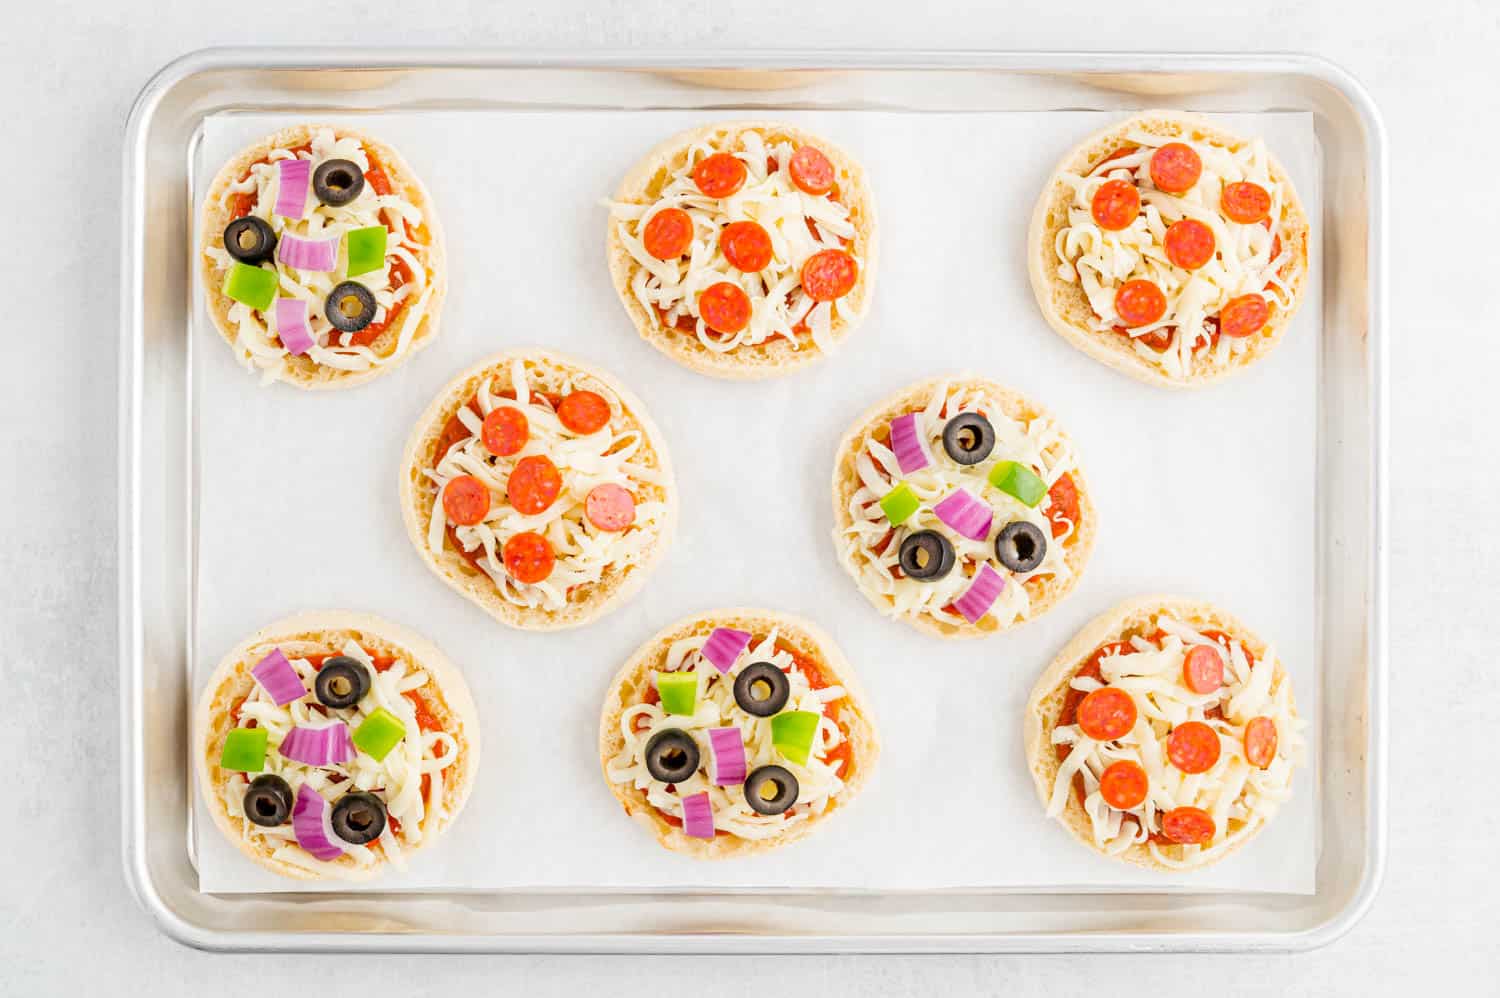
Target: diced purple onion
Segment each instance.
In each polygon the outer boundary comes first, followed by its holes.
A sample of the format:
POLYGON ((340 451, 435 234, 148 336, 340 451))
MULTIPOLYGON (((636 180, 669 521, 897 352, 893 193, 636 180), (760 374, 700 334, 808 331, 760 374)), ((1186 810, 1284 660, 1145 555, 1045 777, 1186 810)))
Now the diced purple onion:
POLYGON ((300 271, 313 272, 332 272, 336 267, 338 243, 338 238, 316 239, 307 239, 284 233, 280 238, 277 247, 277 257, 279 262, 300 271))
POLYGON ((714 783, 720 786, 739 785, 745 781, 747 770, 742 731, 736 726, 708 729, 708 734, 712 764, 711 777, 714 783))
POLYGON ((691 837, 710 839, 715 837, 715 830, 709 794, 705 791, 682 798, 683 816, 683 829, 685 834, 691 837))
POLYGON ((1005 578, 988 564, 983 564, 965 593, 953 602, 954 607, 971 624, 976 623, 988 612, 1004 588, 1005 578))
POLYGON ((277 749, 280 755, 289 760, 316 767, 320 767, 344 763, 353 760, 356 755, 348 727, 342 720, 316 727, 306 726, 295 726, 285 737, 277 749))
POLYGON ((300 676, 279 648, 275 648, 250 670, 253 677, 278 707, 300 699, 306 695, 307 690, 300 676))
POLYGON ((986 540, 993 520, 993 510, 986 504, 977 499, 964 488, 959 488, 936 504, 932 509, 939 519, 964 537, 978 541, 986 540))
POLYGON ((317 859, 330 862, 345 852, 338 844, 331 827, 330 819, 331 809, 325 798, 304 782, 299 786, 293 812, 293 830, 298 844, 317 859))
POLYGON ((932 460, 927 444, 918 426, 919 413, 909 413, 892 420, 890 426, 891 449, 895 455, 901 474, 908 475, 930 465, 932 460))
POLYGON ((727 673, 745 650, 753 636, 747 632, 726 628, 715 628, 701 650, 701 654, 711 662, 721 674, 727 673))
POLYGON ((282 344, 291 354, 300 356, 306 353, 315 343, 309 324, 309 311, 307 302, 303 299, 282 297, 277 299, 274 305, 275 331, 282 344))
POLYGON ((280 160, 277 164, 278 178, 278 192, 273 211, 278 215, 293 219, 301 219, 304 214, 309 191, 311 174, 311 160, 293 158, 280 160))

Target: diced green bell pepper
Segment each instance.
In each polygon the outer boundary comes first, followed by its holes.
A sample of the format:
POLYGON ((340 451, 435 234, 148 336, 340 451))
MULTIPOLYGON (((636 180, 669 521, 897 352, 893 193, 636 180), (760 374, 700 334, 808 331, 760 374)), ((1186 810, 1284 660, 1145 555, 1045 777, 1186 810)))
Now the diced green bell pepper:
POLYGON ((386 257, 387 241, 387 229, 378 225, 350 230, 346 236, 347 262, 347 276, 351 277, 383 269, 386 257))
POLYGON ((787 759, 800 765, 807 765, 814 739, 817 733, 821 716, 817 712, 794 710, 780 713, 774 716, 771 723, 773 744, 787 759))
POLYGON ((1015 461, 999 461, 990 470, 988 480, 994 487, 1010 495, 1029 507, 1035 508, 1047 491, 1046 483, 1026 466, 1015 461))
POLYGON ((229 731, 225 739, 220 761, 220 769, 245 772, 259 772, 263 769, 268 747, 268 730, 262 727, 255 728, 235 728, 229 731))
POLYGON ((269 310, 276 297, 279 280, 277 272, 236 261, 227 274, 223 289, 225 295, 258 311, 264 312, 269 310))
POLYGON ((383 760, 405 735, 405 728, 401 721, 384 707, 377 707, 360 724, 352 734, 352 741, 355 747, 369 755, 378 762, 383 760))
POLYGON ((662 708, 669 714, 690 716, 695 713, 698 689, 698 677, 696 671, 680 671, 676 672, 657 672, 655 680, 662 708))
POLYGON ((920 501, 907 482, 901 482, 881 499, 879 503, 889 522, 894 526, 900 525, 920 509, 920 501))

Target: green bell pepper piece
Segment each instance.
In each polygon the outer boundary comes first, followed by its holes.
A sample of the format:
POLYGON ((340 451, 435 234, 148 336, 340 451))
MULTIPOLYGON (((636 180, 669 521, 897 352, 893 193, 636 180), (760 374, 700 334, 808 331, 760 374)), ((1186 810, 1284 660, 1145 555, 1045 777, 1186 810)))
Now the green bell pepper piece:
POLYGON ((990 470, 988 480, 994 487, 1012 496, 1027 506, 1034 508, 1047 493, 1047 487, 1044 481, 1024 465, 1013 461, 999 461, 990 470))
POLYGON ((909 485, 902 481, 880 500, 879 504, 892 526, 900 525, 920 509, 920 501, 909 485))
POLYGON ((224 742, 220 763, 220 769, 245 772, 259 772, 263 770, 268 746, 268 729, 261 727, 255 728, 236 728, 229 731, 224 742))
POLYGON ((347 259, 347 276, 352 277, 384 268, 387 245, 387 231, 385 226, 373 226, 350 230, 346 237, 347 259))
POLYGON ((817 733, 821 716, 817 712, 794 710, 780 713, 774 716, 771 723, 773 745, 788 759, 800 765, 807 765, 814 739, 817 733))
POLYGON ((405 728, 401 721, 384 707, 377 707, 360 724, 352 733, 352 741, 355 747, 369 755, 378 762, 383 760, 405 735, 405 728))
POLYGON ((657 672, 655 679, 656 686, 659 693, 662 708, 669 714, 690 716, 695 713, 698 689, 698 676, 696 671, 680 671, 676 672, 657 672))
POLYGON ((279 280, 277 272, 236 261, 227 274, 223 289, 225 295, 258 311, 264 312, 269 310, 276 297, 279 280))

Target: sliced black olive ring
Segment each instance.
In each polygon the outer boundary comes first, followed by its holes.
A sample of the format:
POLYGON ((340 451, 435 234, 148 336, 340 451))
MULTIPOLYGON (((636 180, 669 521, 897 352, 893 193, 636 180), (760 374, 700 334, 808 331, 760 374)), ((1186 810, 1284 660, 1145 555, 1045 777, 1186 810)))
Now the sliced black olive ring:
POLYGON ((1047 550, 1047 538, 1043 531, 1030 521, 1012 521, 999 532, 995 542, 996 557, 1004 567, 1018 573, 1032 572, 1041 565, 1047 550))
POLYGON ((286 823, 291 817, 294 800, 291 789, 284 779, 277 775, 268 773, 258 776, 248 785, 243 801, 243 810, 247 819, 258 826, 275 827, 286 823))
POLYGON ((947 575, 956 565, 956 554, 952 544, 946 537, 934 530, 923 530, 912 533, 903 540, 899 548, 898 561, 901 570, 907 577, 921 581, 934 581, 947 575))
POLYGON ((359 661, 349 656, 340 655, 327 659, 317 674, 314 683, 314 690, 317 700, 324 705, 333 708, 345 708, 355 706, 369 692, 372 682, 369 670, 359 661))
POLYGON ((787 676, 781 669, 769 662, 757 662, 746 667, 736 678, 733 689, 735 700, 739 707, 752 716, 767 717, 777 714, 789 700, 790 686, 787 676))
POLYGON ((777 815, 783 813, 796 803, 800 788, 795 776, 785 768, 775 765, 766 765, 756 769, 749 774, 743 785, 744 796, 748 805, 760 815, 777 815))
POLYGON ((333 327, 342 332, 356 332, 373 323, 377 310, 377 304, 373 293, 358 281, 345 281, 335 286, 325 300, 325 316, 333 327))
POLYGON ((363 845, 379 837, 387 824, 387 813, 385 803, 373 793, 355 791, 344 794, 333 806, 330 819, 333 832, 340 839, 353 845, 363 845))
POLYGON ((648 771, 653 778, 665 783, 673 784, 687 780, 698 770, 700 758, 699 748, 691 736, 681 729, 669 728, 658 732, 648 741, 645 751, 645 760, 648 771))
POLYGON ((987 418, 977 413, 963 413, 948 420, 943 429, 943 446, 948 455, 959 465, 973 465, 985 460, 991 453, 995 445, 995 433, 992 425, 987 418))
POLYGON ((231 257, 241 262, 252 264, 268 261, 272 258, 277 242, 276 234, 269 223, 259 217, 248 215, 231 221, 226 227, 223 236, 224 247, 231 257))
POLYGON ((332 159, 324 162, 315 169, 312 178, 313 193, 321 203, 331 206, 342 206, 356 199, 365 187, 365 178, 356 164, 346 159, 332 159))

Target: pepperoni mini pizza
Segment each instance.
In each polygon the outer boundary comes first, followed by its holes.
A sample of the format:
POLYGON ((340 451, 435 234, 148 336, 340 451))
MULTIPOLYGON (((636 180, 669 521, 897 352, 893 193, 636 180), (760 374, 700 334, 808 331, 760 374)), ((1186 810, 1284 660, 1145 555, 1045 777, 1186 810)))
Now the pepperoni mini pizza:
POLYGON ((1005 630, 1044 614, 1073 589, 1089 557, 1097 527, 1097 513, 1069 438, 1047 413, 1021 395, 981 378, 927 380, 907 388, 865 414, 841 442, 833 473, 834 541, 841 562, 879 612, 945 638, 979 637, 1005 630))
POLYGON ((1304 745, 1290 682, 1274 652, 1232 617, 1204 604, 1164 598, 1128 601, 1092 621, 1067 645, 1036 683, 1024 717, 1025 747, 1037 790, 1048 815, 1059 820, 1077 839, 1100 852, 1137 865, 1165 871, 1195 869, 1215 863, 1257 835, 1290 796, 1293 772, 1303 759, 1304 745))
POLYGON ((201 271, 211 318, 242 364, 268 381, 280 380, 305 389, 346 388, 369 381, 399 365, 436 336, 446 285, 441 235, 426 189, 395 150, 362 133, 344 127, 293 126, 259 141, 223 167, 213 182, 202 212, 201 271))
POLYGON ((1027 241, 1031 283, 1046 320, 1060 335, 1096 359, 1145 381, 1180 388, 1212 383, 1266 355, 1281 339, 1301 300, 1308 273, 1308 220, 1288 176, 1260 139, 1243 140, 1199 119, 1171 112, 1146 112, 1093 136, 1065 156, 1038 200, 1027 241))
POLYGON ((401 478, 402 507, 410 537, 427 564, 444 581, 505 624, 525 629, 547 630, 584 624, 634 595, 669 545, 676 519, 676 487, 664 441, 640 402, 609 376, 560 355, 534 348, 501 353, 464 372, 444 389, 419 420, 408 445, 401 478))
POLYGON ((808 622, 766 610, 733 609, 695 615, 662 630, 636 652, 611 682, 601 717, 600 756, 606 782, 627 813, 649 830, 664 847, 700 858, 719 859, 765 851, 802 838, 826 817, 848 805, 866 782, 880 753, 876 731, 853 684, 851 669, 830 637, 808 622))
POLYGON ((625 176, 610 205, 606 255, 617 293, 643 338, 679 362, 701 372, 728 378, 767 378, 807 364, 850 334, 863 315, 870 296, 876 261, 876 232, 873 205, 862 167, 826 140, 783 124, 732 122, 704 127, 676 136, 655 149, 625 176))

